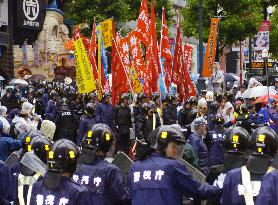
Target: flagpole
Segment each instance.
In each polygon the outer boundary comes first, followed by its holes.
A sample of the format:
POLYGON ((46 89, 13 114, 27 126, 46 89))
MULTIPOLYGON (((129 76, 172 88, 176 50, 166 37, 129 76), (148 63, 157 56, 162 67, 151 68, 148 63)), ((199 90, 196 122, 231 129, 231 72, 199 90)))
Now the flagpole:
POLYGON ((120 60, 121 65, 123 66, 124 70, 126 76, 131 90, 132 90, 132 85, 129 77, 127 73, 126 68, 123 63, 121 57, 120 52, 119 51, 115 40, 113 36, 112 38, 115 45, 116 50, 120 60))

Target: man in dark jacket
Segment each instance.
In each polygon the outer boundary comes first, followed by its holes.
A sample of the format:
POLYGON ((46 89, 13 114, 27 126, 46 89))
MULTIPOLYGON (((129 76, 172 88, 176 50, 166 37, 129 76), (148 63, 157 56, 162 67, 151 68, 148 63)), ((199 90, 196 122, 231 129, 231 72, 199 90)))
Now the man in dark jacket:
POLYGON ((115 124, 117 128, 117 132, 118 134, 117 139, 118 149, 128 154, 129 149, 130 145, 130 128, 132 128, 131 115, 131 111, 128 105, 129 105, 129 95, 130 94, 126 93, 121 96, 121 103, 115 107, 114 112, 114 118, 115 124))
POLYGON ((191 116, 191 111, 197 106, 197 102, 195 97, 190 97, 184 104, 184 106, 180 111, 178 115, 178 123, 181 127, 185 128, 187 126, 192 123, 191 116))
POLYGON ((196 118, 193 122, 193 127, 194 129, 192 134, 190 135, 189 140, 189 145, 190 143, 193 149, 196 153, 198 157, 199 161, 199 167, 201 172, 206 176, 210 175, 209 174, 209 166, 208 168, 209 162, 209 158, 208 149, 206 145, 203 140, 203 137, 206 136, 206 132, 207 124, 206 120, 202 117, 198 117, 200 118, 196 118))
POLYGON ((163 125, 167 125, 176 124, 177 122, 177 113, 176 96, 174 95, 167 95, 166 98, 167 105, 163 108, 163 125))
POLYGON ((54 121, 56 117, 57 113, 57 104, 56 106, 57 102, 58 94, 54 91, 52 92, 51 92, 50 96, 50 100, 46 103, 45 114, 45 119, 47 120, 54 121))
POLYGON ((113 109, 112 105, 110 101, 110 94, 108 93, 104 93, 102 98, 101 102, 98 103, 96 107, 96 123, 102 123, 107 125, 113 130, 114 130, 113 115, 113 109))
POLYGON ((68 103, 63 103, 62 107, 62 111, 58 113, 56 119, 55 118, 56 129, 54 139, 54 141, 61 139, 67 139, 72 141, 75 142, 75 124, 73 115, 67 104, 68 103))

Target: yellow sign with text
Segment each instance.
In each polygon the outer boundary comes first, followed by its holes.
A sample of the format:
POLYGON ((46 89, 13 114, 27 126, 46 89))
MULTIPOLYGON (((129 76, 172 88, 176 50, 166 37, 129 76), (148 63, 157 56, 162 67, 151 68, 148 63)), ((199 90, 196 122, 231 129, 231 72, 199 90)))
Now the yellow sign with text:
POLYGON ((74 55, 75 59, 76 75, 76 81, 78 88, 78 92, 82 94, 89 93, 95 90, 97 88, 96 87, 92 71, 90 63, 82 40, 81 38, 74 42, 74 55))
POLYGON ((112 46, 112 19, 108 19, 102 22, 101 23, 101 27, 105 48, 107 48, 111 46, 112 46))

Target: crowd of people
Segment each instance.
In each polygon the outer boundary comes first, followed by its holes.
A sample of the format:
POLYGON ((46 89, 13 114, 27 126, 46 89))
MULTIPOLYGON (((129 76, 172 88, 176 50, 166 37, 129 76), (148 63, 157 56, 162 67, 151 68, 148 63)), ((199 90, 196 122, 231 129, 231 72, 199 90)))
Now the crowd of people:
MULTIPOLYGON (((168 205, 187 204, 201 204, 203 200, 209 200, 205 203, 212 204, 236 205, 243 204, 278 204, 276 180, 278 173, 275 169, 278 165, 275 159, 278 146, 278 100, 272 97, 265 103, 243 98, 244 91, 258 85, 258 81, 250 79, 249 83, 229 87, 225 93, 218 87, 213 92, 204 90, 197 96, 192 96, 182 102, 177 94, 169 94, 162 96, 158 93, 153 93, 149 96, 143 93, 134 96, 130 93, 121 94, 118 105, 112 106, 110 93, 103 93, 100 100, 97 92, 86 94, 78 94, 75 86, 60 82, 33 81, 27 86, 15 85, 14 89, 7 89, 2 92, 0 111, 0 204, 41 205, 100 204, 98 205, 123 204, 145 205, 150 204, 168 205), (134 160, 126 177, 123 171, 114 165, 104 160, 108 157, 113 159, 121 151, 134 160), (181 160, 195 168, 205 178, 206 184, 194 179, 181 160), (30 157, 34 160, 41 162, 41 166, 45 173, 33 167, 34 163, 26 163, 24 159, 30 157)), ((278 79, 275 80, 274 89, 278 90, 278 79)), ((214 84, 222 84, 216 80, 214 84)))

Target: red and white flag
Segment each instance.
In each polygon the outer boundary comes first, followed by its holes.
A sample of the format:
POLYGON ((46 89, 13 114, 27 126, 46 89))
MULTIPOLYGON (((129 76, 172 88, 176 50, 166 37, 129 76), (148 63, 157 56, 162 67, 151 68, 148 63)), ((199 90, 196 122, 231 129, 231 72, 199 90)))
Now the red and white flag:
POLYGON ((142 0, 137 25, 136 30, 135 28, 137 38, 143 42, 146 46, 146 47, 150 45, 150 22, 148 10, 147 0, 142 0))
POLYGON ((172 62, 172 58, 168 33, 167 21, 164 6, 162 9, 162 22, 161 39, 160 46, 161 58, 165 59, 164 60, 164 69, 165 83, 166 87, 168 90, 169 92, 170 82, 171 84, 172 70, 172 65, 171 67, 172 62))

